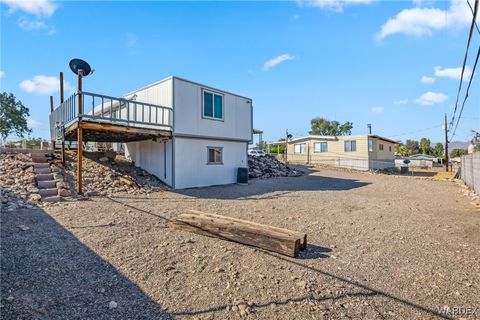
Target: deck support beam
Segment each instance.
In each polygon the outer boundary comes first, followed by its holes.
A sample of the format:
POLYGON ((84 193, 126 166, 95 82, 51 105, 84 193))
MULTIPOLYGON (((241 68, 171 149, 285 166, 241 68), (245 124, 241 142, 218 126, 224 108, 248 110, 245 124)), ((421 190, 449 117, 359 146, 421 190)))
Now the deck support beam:
POLYGON ((82 163, 83 141, 83 136, 81 122, 83 112, 82 103, 82 72, 78 72, 78 115, 77 138, 77 194, 83 194, 82 187, 82 163))
MULTIPOLYGON (((54 109, 54 107, 53 96, 50 96, 50 112, 53 113, 54 109)), ((52 138, 51 142, 52 150, 55 151, 55 145, 56 141, 54 140, 57 138, 53 137, 52 138)))

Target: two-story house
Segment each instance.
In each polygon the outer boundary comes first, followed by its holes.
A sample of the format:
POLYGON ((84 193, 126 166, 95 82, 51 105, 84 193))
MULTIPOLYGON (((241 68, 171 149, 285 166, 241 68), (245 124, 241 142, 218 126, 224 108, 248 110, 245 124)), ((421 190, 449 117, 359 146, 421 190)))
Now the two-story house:
POLYGON ((129 101, 140 101, 169 108, 173 111, 171 117, 171 136, 157 138, 146 140, 129 142, 125 144, 125 154, 133 160, 135 164, 156 176, 168 185, 176 189, 235 183, 237 176, 237 168, 248 166, 247 151, 248 144, 252 139, 252 122, 253 118, 252 99, 173 76, 162 80, 135 91, 128 93, 124 98, 129 101))

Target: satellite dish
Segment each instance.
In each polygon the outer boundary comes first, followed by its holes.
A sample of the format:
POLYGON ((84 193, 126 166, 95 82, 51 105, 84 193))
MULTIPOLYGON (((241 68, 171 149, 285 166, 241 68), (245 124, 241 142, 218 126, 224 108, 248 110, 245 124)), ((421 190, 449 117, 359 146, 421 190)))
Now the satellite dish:
POLYGON ((403 161, 404 164, 409 164, 410 162, 410 160, 408 159, 406 159, 404 160, 403 161))
POLYGON ((80 59, 72 59, 69 64, 71 71, 78 75, 81 70, 83 76, 87 76, 92 73, 93 73, 93 71, 89 64, 85 61, 80 59))

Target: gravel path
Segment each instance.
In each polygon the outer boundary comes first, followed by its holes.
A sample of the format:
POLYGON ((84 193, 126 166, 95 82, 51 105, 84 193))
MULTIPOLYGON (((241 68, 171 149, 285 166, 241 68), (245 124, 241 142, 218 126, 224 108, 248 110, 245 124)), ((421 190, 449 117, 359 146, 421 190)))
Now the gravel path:
POLYGON ((236 319, 241 317, 255 319, 405 319, 450 318, 480 319, 480 212, 460 190, 456 182, 427 180, 324 169, 316 169, 305 176, 251 181, 249 186, 236 185, 185 190, 156 192, 144 195, 118 194, 114 197, 95 197, 88 201, 69 202, 43 209, 2 212, 2 256, 1 313, 11 318, 80 318, 111 319, 140 318, 147 319, 164 318, 236 319), (305 232, 309 235, 309 247, 298 260, 233 243, 183 232, 168 228, 168 221, 186 209, 193 209, 240 218, 305 232), (116 308, 109 308, 110 300, 117 303, 116 308), (23 232, 18 225, 28 226, 23 232))

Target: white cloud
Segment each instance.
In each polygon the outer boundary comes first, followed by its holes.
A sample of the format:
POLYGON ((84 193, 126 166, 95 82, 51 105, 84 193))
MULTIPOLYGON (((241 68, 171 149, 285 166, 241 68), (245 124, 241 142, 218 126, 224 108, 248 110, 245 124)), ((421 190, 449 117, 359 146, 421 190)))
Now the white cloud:
MULTIPOLYGON (((59 91, 60 82, 58 78, 54 77, 51 77, 43 75, 34 76, 32 80, 26 80, 22 81, 19 85, 23 90, 29 93, 46 94, 51 94, 55 92, 59 91)), ((67 82, 64 83, 64 89, 67 91, 71 91, 75 89, 67 82)))
POLYGON ((264 63, 263 68, 264 71, 268 71, 269 69, 273 68, 278 65, 286 61, 295 59, 297 58, 289 54, 283 54, 269 60, 264 63))
POLYGON ((27 31, 38 30, 48 30, 47 35, 51 35, 55 34, 55 28, 48 25, 43 21, 38 19, 34 20, 31 20, 25 17, 21 17, 19 20, 18 24, 20 28, 27 31))
POLYGON ((380 107, 381 106, 377 107, 373 107, 371 110, 372 112, 377 114, 382 113, 384 109, 382 108, 384 107, 380 107))
POLYGON ((41 127, 42 127, 42 123, 41 122, 31 118, 28 118, 27 120, 27 124, 29 128, 37 129, 41 127))
POLYGON ((471 23, 472 15, 466 1, 460 0, 452 0, 450 7, 446 10, 435 8, 418 7, 402 10, 394 17, 389 19, 386 23, 382 25, 381 30, 376 36, 380 41, 390 35, 401 33, 409 35, 414 35, 419 37, 431 35, 435 31, 450 28, 455 29, 459 29, 467 26, 471 23))
MULTIPOLYGON (((443 68, 438 66, 434 68, 435 75, 438 77, 444 77, 457 80, 460 80, 461 76, 462 67, 452 68, 443 68)), ((472 73, 472 69, 469 68, 471 67, 466 66, 464 72, 463 80, 465 81, 470 79, 472 73)))
POLYGON ((402 99, 400 100, 396 100, 392 102, 396 105, 404 105, 408 103, 410 101, 407 99, 402 99))
POLYGON ((374 0, 299 0, 298 2, 303 5, 315 7, 320 7, 318 8, 330 10, 336 12, 342 12, 344 8, 345 7, 349 5, 362 4, 368 4, 374 2, 374 0))
POLYGON ((427 84, 431 84, 435 82, 436 78, 432 77, 424 76, 422 76, 421 81, 422 83, 427 84))
POLYGON ((18 11, 22 11, 29 14, 45 17, 49 17, 53 15, 57 8, 57 5, 53 1, 47 0, 0 0, 4 3, 9 7, 9 14, 18 11))
POLYGON ((5 72, 4 71, 0 71, 0 78, 4 78, 5 76, 5 72))
POLYGON ((420 96, 419 98, 414 101, 417 103, 423 105, 429 105, 438 104, 444 102, 448 99, 448 96, 442 93, 437 93, 429 91, 420 96))

